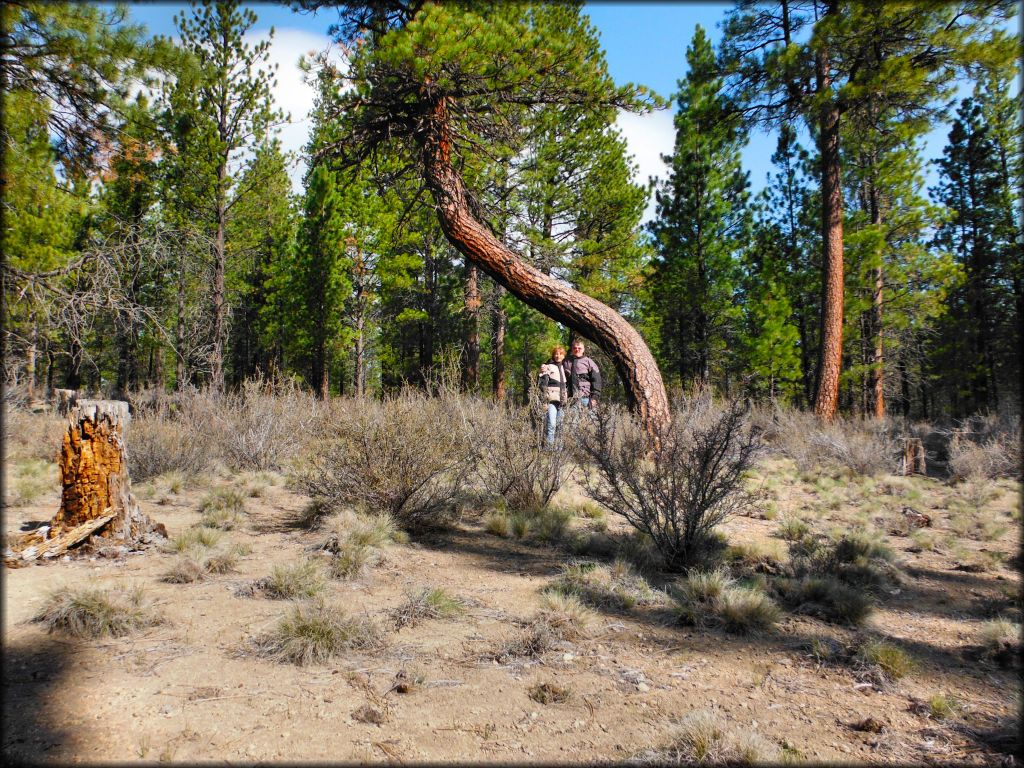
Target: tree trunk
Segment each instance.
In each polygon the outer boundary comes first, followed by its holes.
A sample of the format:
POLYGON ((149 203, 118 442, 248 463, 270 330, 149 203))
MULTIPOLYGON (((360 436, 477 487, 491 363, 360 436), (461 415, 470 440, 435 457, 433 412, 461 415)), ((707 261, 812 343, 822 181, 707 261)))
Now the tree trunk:
MULTIPOLYGON (((842 358, 842 344, 844 297, 843 230, 843 206, 841 182, 840 139, 840 110, 831 100, 822 107, 819 120, 819 142, 821 157, 822 225, 822 293, 820 350, 814 408, 816 415, 823 420, 832 421, 837 409, 842 358)), ((828 50, 821 50, 817 57, 819 94, 830 88, 828 50)))
POLYGON ((450 160, 451 144, 445 100, 432 103, 424 131, 419 136, 423 154, 425 180, 433 195, 442 229, 449 240, 457 249, 523 302, 595 342, 609 353, 621 378, 625 382, 631 406, 649 432, 656 433, 667 427, 671 419, 667 396, 657 364, 639 333, 623 318, 609 307, 529 265, 494 236, 488 227, 474 217, 463 181, 450 160))
POLYGON ((30 318, 30 329, 29 344, 26 356, 26 370, 27 396, 29 400, 35 399, 36 369, 36 365, 38 342, 38 326, 35 320, 35 313, 33 312, 30 318))
POLYGON ((131 491, 123 429, 128 420, 128 403, 121 401, 83 400, 72 410, 59 457, 62 491, 61 507, 49 524, 14 540, 5 555, 6 564, 16 566, 40 558, 53 558, 90 537, 100 537, 93 544, 121 546, 133 549, 167 536, 163 524, 155 524, 141 511, 131 491))
POLYGON ((473 263, 467 260, 464 292, 465 308, 467 316, 466 336, 465 341, 466 357, 463 372, 463 388, 470 392, 477 392, 479 388, 479 370, 480 344, 479 333, 481 309, 481 302, 477 266, 473 263))
POLYGON ((501 301, 505 289, 499 285, 495 286, 494 297, 492 341, 492 393, 495 401, 503 402, 506 398, 505 345, 505 338, 507 326, 507 316, 501 301))
POLYGON ((186 295, 185 252, 183 248, 179 254, 175 338, 175 391, 183 391, 187 383, 187 375, 184 345, 185 329, 186 295))
POLYGON ((218 186, 216 208, 216 223, 217 227, 214 248, 213 303, 213 345, 211 355, 211 387, 216 393, 224 390, 224 372, 223 368, 226 306, 225 301, 225 277, 226 265, 225 242, 225 204, 223 189, 226 179, 226 164, 222 164, 218 169, 218 186))

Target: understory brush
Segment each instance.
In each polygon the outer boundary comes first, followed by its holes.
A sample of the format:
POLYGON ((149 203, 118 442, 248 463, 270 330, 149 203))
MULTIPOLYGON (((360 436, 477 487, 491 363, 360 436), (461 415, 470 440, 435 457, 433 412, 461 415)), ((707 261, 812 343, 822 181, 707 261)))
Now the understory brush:
POLYGON ((956 481, 976 479, 1020 478, 1022 469, 1021 460, 1021 423, 1019 414, 985 414, 975 416, 960 423, 950 434, 949 449, 949 467, 952 478, 956 481))
POLYGON ((833 466, 849 471, 856 475, 872 475, 896 471, 900 455, 900 444, 896 434, 897 427, 889 421, 837 417, 832 423, 825 424, 812 413, 793 409, 777 409, 766 427, 766 441, 771 449, 793 460, 799 472, 806 472, 820 466, 833 466))
POLYGON ((451 397, 435 398, 408 389, 382 401, 365 399, 337 405, 326 436, 319 438, 305 460, 292 470, 291 481, 297 489, 336 508, 355 506, 373 513, 388 512, 403 529, 414 532, 447 524, 454 516, 458 494, 476 454, 465 415, 451 397))
POLYGON ((49 463, 55 462, 60 450, 67 427, 67 419, 51 413, 36 413, 4 403, 3 408, 3 427, 2 462, 4 466, 21 461, 37 461, 49 463))
POLYGON ((738 400, 720 410, 705 396, 686 402, 675 414, 671 424, 654 437, 624 411, 607 405, 597 410, 592 423, 586 421, 579 443, 581 453, 594 464, 597 471, 586 475, 586 492, 591 498, 625 518, 634 528, 649 535, 669 571, 685 571, 714 561, 720 554, 721 542, 715 535, 715 528, 743 505, 743 473, 750 467, 761 443, 757 433, 746 420, 744 406, 738 400))
MULTIPOLYGON (((508 405, 500 405, 478 412, 478 417, 474 419, 473 430, 480 457, 475 467, 475 473, 487 493, 504 499, 508 510, 514 513, 531 513, 546 507, 572 471, 570 455, 561 444, 550 447, 545 444, 543 420, 534 418, 530 409, 508 405)), ((572 427, 567 422, 561 428, 563 434, 572 427)))

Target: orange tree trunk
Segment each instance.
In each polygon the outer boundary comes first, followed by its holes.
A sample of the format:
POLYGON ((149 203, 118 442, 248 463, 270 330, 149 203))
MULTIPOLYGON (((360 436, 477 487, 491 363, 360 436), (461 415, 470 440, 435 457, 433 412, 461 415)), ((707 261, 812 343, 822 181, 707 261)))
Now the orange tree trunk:
POLYGON ((618 373, 625 383, 631 406, 649 432, 658 433, 668 425, 671 419, 668 401, 659 368, 640 334, 621 316, 605 304, 534 268, 496 238, 487 226, 473 215, 463 180, 451 161, 451 147, 445 102, 440 100, 432 106, 419 139, 422 150, 425 181, 434 198, 441 227, 449 241, 464 255, 524 303, 597 343, 612 357, 618 373))
MULTIPOLYGON (((816 416, 829 422, 836 416, 841 368, 844 301, 843 219, 843 206, 841 182, 840 139, 840 111, 838 106, 832 103, 823 105, 820 118, 821 181, 822 197, 822 271, 821 342, 814 408, 816 416)), ((828 72, 828 50, 818 53, 819 92, 829 87, 828 72)))

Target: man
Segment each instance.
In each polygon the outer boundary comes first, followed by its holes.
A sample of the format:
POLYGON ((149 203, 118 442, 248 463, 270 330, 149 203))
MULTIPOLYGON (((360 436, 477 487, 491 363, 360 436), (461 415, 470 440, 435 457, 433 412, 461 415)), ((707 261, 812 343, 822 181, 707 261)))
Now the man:
POLYGON ((565 369, 569 398, 577 398, 582 405, 592 408, 596 405, 601 393, 602 383, 602 377, 598 365, 590 358, 585 356, 585 347, 582 340, 577 339, 572 343, 570 356, 564 360, 563 365, 565 369))

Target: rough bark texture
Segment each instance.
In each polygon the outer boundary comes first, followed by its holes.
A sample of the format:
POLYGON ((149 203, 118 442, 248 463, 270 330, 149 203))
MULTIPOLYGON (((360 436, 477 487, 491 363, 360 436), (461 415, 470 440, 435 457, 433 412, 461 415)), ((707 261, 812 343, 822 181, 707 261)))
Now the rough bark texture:
MULTIPOLYGON (((831 422, 837 411, 842 355, 842 340, 844 304, 843 211, 840 153, 840 110, 835 104, 826 104, 822 109, 820 120, 820 135, 822 198, 822 270, 821 341, 814 409, 819 418, 831 422)), ((819 93, 829 87, 829 67, 828 52, 824 50, 818 53, 819 93)))
POLYGON ((658 432, 670 423, 670 410, 661 374, 653 357, 639 333, 619 314, 604 304, 529 265, 494 236, 488 227, 473 215, 463 180, 451 162, 446 103, 440 99, 434 104, 420 138, 423 153, 425 180, 433 195, 442 229, 451 243, 469 259, 523 302, 599 345, 611 356, 621 378, 625 382, 630 403, 649 432, 658 432))
POLYGON ((466 316, 465 357, 463 372, 463 386, 466 391, 475 392, 479 390, 480 328, 481 302, 478 275, 478 270, 475 264, 469 261, 466 265, 464 296, 466 316))
POLYGON ((493 318, 492 345, 492 393, 495 400, 501 402, 506 399, 505 353, 505 341, 507 318, 502 303, 503 287, 499 285, 495 287, 493 318))
POLYGON ((141 510, 131 492, 123 430, 128 418, 128 404, 124 402, 83 400, 72 410, 59 456, 62 490, 61 507, 49 524, 11 542, 4 560, 9 565, 16 565, 42 557, 53 557, 91 536, 102 537, 104 543, 136 548, 166 534, 163 524, 154 524, 141 510))
POLYGON ((925 449, 922 440, 918 438, 907 438, 904 442, 904 453, 902 463, 902 475, 921 474, 927 474, 926 459, 925 449))

